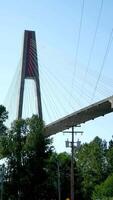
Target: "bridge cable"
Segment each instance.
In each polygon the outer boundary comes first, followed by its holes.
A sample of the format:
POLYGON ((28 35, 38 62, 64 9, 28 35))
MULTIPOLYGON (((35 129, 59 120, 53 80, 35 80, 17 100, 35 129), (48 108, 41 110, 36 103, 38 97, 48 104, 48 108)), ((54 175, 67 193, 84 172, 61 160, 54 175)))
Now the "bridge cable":
POLYGON ((75 57, 75 61, 73 74, 72 78, 71 89, 71 93, 72 93, 74 81, 76 73, 77 63, 78 59, 78 55, 80 42, 81 33, 83 20, 84 8, 84 6, 85 0, 83 0, 82 3, 81 10, 81 14, 79 28, 78 37, 76 50, 75 57))
MULTIPOLYGON (((33 53, 32 51, 32 55, 33 57, 33 53)), ((47 72, 46 75, 48 72, 47 70, 47 72)), ((59 82, 59 81, 58 80, 58 82, 59 82)), ((53 85, 53 84, 52 83, 52 85, 53 85)), ((61 85, 60 84, 60 86, 61 86, 61 85)), ((58 100, 59 102, 59 99, 58 100)))
POLYGON ((95 45, 96 38, 99 27, 101 17, 102 13, 103 5, 103 0, 101 2, 101 3, 98 15, 97 20, 96 26, 95 29, 94 35, 91 46, 90 50, 87 64, 85 74, 83 78, 82 87, 81 86, 82 90, 81 88, 81 94, 83 94, 84 90, 84 85, 86 84, 84 84, 86 80, 88 71, 90 66, 91 61, 93 53, 93 52, 95 45))
POLYGON ((96 82, 93 93, 91 98, 91 102, 92 102, 95 96, 95 95, 98 85, 99 82, 104 68, 106 60, 110 50, 113 39, 113 28, 110 34, 108 42, 105 53, 102 64, 100 70, 99 75, 96 82))
MULTIPOLYGON (((50 98, 50 95, 47 95, 46 100, 48 98, 49 101, 55 104, 54 105, 56 104, 54 103, 54 99, 53 98, 50 98)), ((54 108, 54 111, 56 112, 54 108)), ((36 73, 38 73, 37 71, 36 73)), ((52 86, 53 84, 51 84, 52 86)), ((51 106, 51 103, 50 103, 51 106)), ((46 91, 48 91, 46 90, 46 91)), ((38 75, 38 74, 37 75, 38 75)), ((47 82, 46 82, 47 83, 47 82)), ((47 84, 46 85, 47 85, 47 84)))
MULTIPOLYGON (((53 110, 54 108, 56 118, 58 118, 59 117, 58 106, 55 102, 55 100, 52 94, 51 96, 49 95, 47 95, 46 99, 47 97, 50 101, 51 103, 51 107, 52 105, 53 103, 53 110)), ((46 85, 48 84, 49 86, 50 84, 48 80, 50 79, 48 79, 45 77, 44 76, 44 81, 42 82, 46 83, 44 82, 48 83, 46 85)), ((47 94, 45 93, 49 90, 45 88, 44 90, 44 94, 47 94)), ((43 88, 43 85, 42 86, 43 88)), ((53 95, 53 92, 52 93, 53 95)), ((51 109, 52 109, 52 108, 51 108, 51 109)))
MULTIPOLYGON (((58 79, 58 78, 55 74, 50 71, 50 68, 48 72, 48 69, 44 64, 43 67, 44 65, 44 69, 46 72, 46 76, 48 73, 48 78, 51 74, 51 80, 53 80, 55 83, 55 79, 58 84, 59 82, 60 87, 62 87, 62 88, 65 92, 66 94, 67 92, 68 96, 71 96, 74 102, 75 100, 75 99, 68 89, 66 87, 64 84, 64 81, 62 79, 58 79), (53 78, 54 79, 52 79, 52 78, 53 78)), ((69 100, 70 99, 66 100, 66 102, 67 100, 73 110, 72 104, 71 106, 70 101, 69 100)), ((78 102, 76 102, 78 106, 81 106, 79 102, 79 99, 78 102)), ((50 78, 49 77, 49 79, 50 79, 50 78)))
MULTIPOLYGON (((36 75, 38 79, 39 77, 38 71, 37 67, 33 67, 35 68, 31 67, 34 65, 36 66, 37 65, 36 62, 37 62, 36 57, 36 52, 33 53, 31 50, 31 64, 30 69, 31 69, 34 76, 35 77, 36 75), (34 55, 33 56, 33 54, 34 54, 34 55)), ((50 115, 48 111, 47 107, 45 103, 45 99, 44 101, 43 96, 41 96, 42 98, 46 109, 49 117, 50 119, 50 115)))

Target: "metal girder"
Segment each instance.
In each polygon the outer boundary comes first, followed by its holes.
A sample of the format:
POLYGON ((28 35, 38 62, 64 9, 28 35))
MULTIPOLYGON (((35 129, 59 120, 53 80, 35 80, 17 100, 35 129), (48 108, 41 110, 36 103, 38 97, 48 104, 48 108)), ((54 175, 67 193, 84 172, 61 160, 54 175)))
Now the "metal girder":
POLYGON ((44 135, 46 136, 50 136, 67 129, 73 126, 77 126, 79 124, 84 123, 90 120, 92 120, 98 117, 103 116, 111 112, 113 112, 113 96, 111 96, 101 101, 95 103, 89 106, 72 113, 51 123, 47 125, 46 124, 44 135))

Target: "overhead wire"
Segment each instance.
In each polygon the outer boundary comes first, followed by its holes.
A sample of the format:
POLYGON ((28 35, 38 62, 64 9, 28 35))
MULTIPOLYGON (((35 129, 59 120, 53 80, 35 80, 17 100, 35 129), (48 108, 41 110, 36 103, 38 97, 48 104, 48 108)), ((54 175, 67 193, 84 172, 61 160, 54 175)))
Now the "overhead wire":
POLYGON ((73 74, 72 79, 71 88, 71 92, 72 94, 74 79, 75 79, 77 64, 78 60, 78 56, 80 41, 81 33, 83 20, 84 8, 85 0, 82 1, 81 10, 81 14, 79 28, 78 34, 77 45, 75 55, 75 61, 73 74))
MULTIPOLYGON (((111 78, 107 76, 105 75, 107 74, 102 74, 101 78, 99 82, 100 86, 103 90, 105 93, 109 95, 111 93, 113 93, 113 87, 112 86, 113 82, 113 78, 111 78)), ((94 83, 97 79, 98 73, 99 72, 93 69, 91 67, 88 71, 89 75, 88 73, 88 77, 89 77, 87 82, 85 83, 92 87, 93 86, 95 86, 91 84, 94 83), (91 79, 91 82, 89 82, 89 79, 91 79)))
POLYGON ((98 85, 99 82, 104 68, 106 60, 110 50, 113 39, 113 28, 110 34, 108 42, 104 56, 100 70, 97 80, 95 85, 91 99, 91 103, 92 102, 95 96, 95 95, 98 85))
POLYGON ((96 27, 95 28, 94 35, 91 46, 89 54, 88 61, 86 67, 86 69, 82 83, 81 92, 82 96, 84 92, 85 81, 86 82, 87 75, 90 65, 93 53, 94 47, 95 47, 95 43, 97 35, 97 34, 99 27, 101 16, 102 15, 103 3, 104 0, 101 0, 100 8, 99 11, 97 19, 96 27))

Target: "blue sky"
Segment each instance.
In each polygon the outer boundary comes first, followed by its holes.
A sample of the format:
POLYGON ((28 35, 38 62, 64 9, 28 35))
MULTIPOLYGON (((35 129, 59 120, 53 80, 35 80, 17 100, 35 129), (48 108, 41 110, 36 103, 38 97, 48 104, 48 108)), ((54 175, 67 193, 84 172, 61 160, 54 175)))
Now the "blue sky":
MULTIPOLYGON (((27 0, 14 1, 16 0, 8 1, 5 0, 0 2, 0 95, 0 104, 4 104, 4 100, 7 96, 9 86, 13 78, 21 57, 23 33, 25 29, 36 31, 37 44, 40 73, 43 102, 44 119, 46 123, 53 121, 60 117, 70 113, 99 100, 107 97, 113 94, 113 48, 113 44, 112 40, 108 56, 106 58, 98 85, 92 102, 91 100, 93 93, 100 71, 108 42, 113 26, 113 1, 111 0, 107 1, 103 0, 103 4, 101 16, 96 36, 89 67, 88 70, 87 76, 85 77, 86 70, 91 47, 94 36, 99 11, 101 4, 101 0, 84 0, 84 6, 83 17, 80 35, 79 45, 77 57, 76 56, 76 52, 78 39, 82 5, 83 0, 33 0, 35 1, 27 0)), ((89 122, 81 126, 81 128, 84 132, 84 136, 76 136, 77 140, 79 138, 84 142, 88 142, 93 139, 96 135, 108 141, 110 140, 113 133, 113 127, 112 123, 113 117, 112 113, 105 116, 89 122)), ((55 145, 57 150, 61 151, 65 149, 64 142, 68 135, 64 135, 60 133, 54 138, 55 145)), ((13 98, 12 89, 14 85, 12 82, 12 87, 9 92, 13 98)))

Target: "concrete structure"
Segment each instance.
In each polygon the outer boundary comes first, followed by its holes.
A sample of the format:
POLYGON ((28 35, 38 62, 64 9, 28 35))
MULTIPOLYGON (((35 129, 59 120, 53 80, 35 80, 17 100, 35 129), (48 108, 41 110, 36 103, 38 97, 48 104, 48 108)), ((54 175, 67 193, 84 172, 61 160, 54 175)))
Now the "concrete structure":
POLYGON ((92 120, 98 117, 103 116, 108 113, 113 112, 113 96, 111 96, 103 100, 93 104, 89 106, 72 113, 72 114, 66 116, 58 120, 47 125, 45 129, 45 136, 50 136, 55 134, 59 132, 61 132, 71 127, 79 125, 79 124, 84 123, 90 120, 92 120))
POLYGON ((29 31, 25 30, 24 35, 23 52, 22 59, 21 76, 20 88, 19 95, 18 105, 17 118, 22 118, 23 99, 24 89, 25 79, 33 79, 35 81, 36 89, 37 107, 37 113, 42 120, 42 109, 41 100, 40 83, 39 77, 38 64, 37 54, 36 41, 35 32, 33 31, 29 31))
MULTIPOLYGON (((25 79, 33 79, 35 83, 36 87, 37 108, 37 112, 38 116, 42 119, 42 107, 41 100, 40 83, 38 65, 37 53, 36 42, 35 32, 33 31, 29 31, 25 30, 24 34, 23 53, 22 58, 21 77, 20 87, 18 104, 18 108, 17 119, 22 118, 23 97, 24 91, 24 87, 25 79)), ((71 127, 76 126, 79 124, 84 123, 88 121, 112 112, 113 112, 113 96, 110 97, 86 107, 75 112, 47 125, 45 128, 45 136, 50 136, 67 129, 71 127)))

